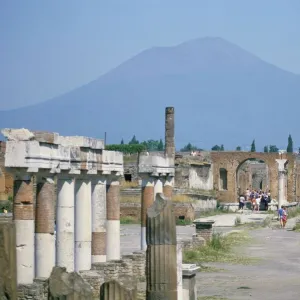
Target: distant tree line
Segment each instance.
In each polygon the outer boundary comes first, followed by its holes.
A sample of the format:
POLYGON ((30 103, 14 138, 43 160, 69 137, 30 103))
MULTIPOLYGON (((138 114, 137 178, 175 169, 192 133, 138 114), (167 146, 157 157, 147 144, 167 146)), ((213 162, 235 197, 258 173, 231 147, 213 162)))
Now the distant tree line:
POLYGON ((144 141, 140 143, 137 139, 135 135, 134 135, 132 139, 127 143, 129 144, 125 144, 123 138, 120 143, 121 144, 110 144, 105 146, 105 150, 119 151, 125 154, 130 154, 139 153, 145 151, 164 151, 165 146, 162 140, 163 139, 157 140, 150 140, 144 141))

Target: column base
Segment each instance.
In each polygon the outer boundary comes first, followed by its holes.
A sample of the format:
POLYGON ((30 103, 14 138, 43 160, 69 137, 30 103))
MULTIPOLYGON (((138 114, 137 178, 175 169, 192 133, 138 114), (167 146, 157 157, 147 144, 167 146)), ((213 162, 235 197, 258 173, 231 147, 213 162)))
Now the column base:
POLYGON ((106 252, 107 260, 116 260, 120 259, 120 220, 107 220, 106 227, 107 240, 106 247, 106 252))
POLYGON ((34 263, 34 220, 14 220, 16 229, 16 248, 17 270, 17 284, 32 284, 35 276, 34 263))
POLYGON ((55 239, 54 234, 46 233, 36 233, 35 236, 35 244, 36 248, 35 259, 35 264, 36 268, 35 277, 40 277, 49 278, 53 268, 55 264, 55 239))
POLYGON ((107 259, 106 255, 92 255, 92 264, 95 263, 99 263, 106 262, 107 260, 107 259))

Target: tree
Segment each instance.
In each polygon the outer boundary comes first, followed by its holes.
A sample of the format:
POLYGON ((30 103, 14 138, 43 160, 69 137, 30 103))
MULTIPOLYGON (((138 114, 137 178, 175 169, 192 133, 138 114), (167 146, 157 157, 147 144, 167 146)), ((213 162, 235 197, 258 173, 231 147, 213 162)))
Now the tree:
POLYGON ((287 152, 292 153, 293 153, 293 141, 291 135, 292 134, 289 134, 288 141, 287 152))
POLYGON ((123 137, 120 144, 123 145, 124 143, 123 137))
POLYGON ((269 147, 268 146, 264 146, 264 152, 267 153, 269 152, 269 147))
POLYGON ((164 144, 161 138, 158 144, 157 149, 159 151, 163 151, 164 149, 164 144))
POLYGON ((253 152, 256 152, 255 140, 254 139, 251 145, 251 150, 249 151, 253 152))
POLYGON ((127 144, 132 145, 139 144, 139 141, 137 140, 135 135, 134 135, 130 142, 127 144))
POLYGON ((193 145, 190 143, 188 143, 188 144, 184 146, 181 150, 183 152, 188 152, 192 151, 197 150, 197 147, 193 145))
POLYGON ((221 151, 221 147, 218 145, 216 145, 212 147, 211 150, 214 151, 221 151))
POLYGON ((220 151, 224 151, 224 145, 222 144, 220 148, 220 151))
POLYGON ((236 149, 236 151, 241 151, 241 146, 237 146, 236 149))
POLYGON ((270 145, 269 148, 269 152, 272 153, 277 153, 279 150, 280 149, 275 146, 277 145, 270 145))

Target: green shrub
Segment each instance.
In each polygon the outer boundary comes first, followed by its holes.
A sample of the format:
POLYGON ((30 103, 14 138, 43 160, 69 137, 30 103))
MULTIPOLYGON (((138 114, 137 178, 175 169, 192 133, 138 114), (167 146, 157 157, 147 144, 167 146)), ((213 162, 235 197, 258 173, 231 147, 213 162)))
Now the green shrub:
POLYGON ((111 145, 106 145, 105 148, 106 150, 117 151, 121 152, 125 154, 130 154, 139 153, 147 150, 145 145, 143 144, 109 144, 111 145))

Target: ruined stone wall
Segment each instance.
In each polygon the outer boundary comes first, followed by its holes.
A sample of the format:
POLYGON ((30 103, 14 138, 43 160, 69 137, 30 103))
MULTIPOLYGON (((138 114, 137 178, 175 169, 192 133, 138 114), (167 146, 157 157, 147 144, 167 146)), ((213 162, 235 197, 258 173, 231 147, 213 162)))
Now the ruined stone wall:
MULTIPOLYGON (((269 186, 271 193, 275 199, 278 197, 278 169, 276 159, 280 158, 278 153, 269 153, 247 152, 211 152, 211 156, 213 164, 213 168, 214 190, 216 191, 218 200, 226 202, 238 202, 238 192, 236 178, 238 167, 247 160, 252 158, 264 161, 268 167, 269 186), (227 170, 227 190, 220 190, 220 168, 223 168, 227 170)), ((296 197, 295 190, 295 166, 294 168, 296 156, 288 153, 283 155, 288 161, 287 197, 288 201, 294 201, 296 197)))
POLYGON ((6 143, 1 141, 0 142, 0 200, 6 200, 8 196, 12 195, 13 191, 13 178, 11 174, 7 172, 6 172, 4 164, 4 159, 6 147, 6 143))

